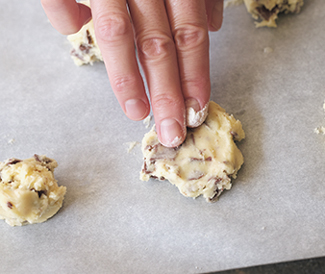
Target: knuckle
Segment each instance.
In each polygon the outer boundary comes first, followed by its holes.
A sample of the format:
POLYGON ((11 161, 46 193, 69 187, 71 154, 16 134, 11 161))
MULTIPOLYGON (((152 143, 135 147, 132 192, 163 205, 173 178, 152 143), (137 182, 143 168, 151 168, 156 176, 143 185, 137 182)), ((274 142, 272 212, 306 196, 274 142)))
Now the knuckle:
POLYGON ((120 93, 128 92, 129 90, 134 88, 136 84, 136 78, 131 75, 126 75, 120 76, 122 75, 115 75, 117 76, 113 76, 111 80, 111 83, 114 88, 115 92, 120 93))
POLYGON ((97 17, 96 20, 97 39, 106 42, 110 42, 115 41, 120 39, 118 38, 125 36, 130 31, 131 25, 129 19, 126 15, 120 14, 102 14, 97 17))
POLYGON ((207 46, 208 44, 208 34, 207 30, 203 27, 198 26, 190 24, 188 24, 178 28, 174 31, 174 37, 176 45, 179 50, 188 50, 196 48, 202 46, 207 46))
POLYGON ((181 109, 180 106, 184 103, 182 102, 183 98, 175 98, 175 97, 168 94, 159 94, 157 95, 152 96, 152 100, 155 110, 156 111, 160 113, 162 112, 166 112, 169 109, 181 109))
POLYGON ((203 92, 207 90, 210 90, 210 80, 208 76, 201 75, 197 75, 197 76, 186 77, 182 79, 181 78, 182 87, 188 89, 190 89, 199 90, 203 92))
POLYGON ((170 37, 166 34, 159 34, 157 35, 150 35, 141 37, 139 36, 137 40, 138 48, 141 55, 146 59, 162 59, 168 56, 174 49, 174 43, 171 37, 170 37))

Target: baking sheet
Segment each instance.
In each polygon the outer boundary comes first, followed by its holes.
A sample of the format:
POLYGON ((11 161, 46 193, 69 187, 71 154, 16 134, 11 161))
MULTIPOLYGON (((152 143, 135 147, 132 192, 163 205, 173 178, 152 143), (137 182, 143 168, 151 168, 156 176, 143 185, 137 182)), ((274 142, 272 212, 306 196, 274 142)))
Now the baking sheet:
POLYGON ((143 123, 128 120, 121 111, 110 87, 103 63, 97 63, 93 66, 75 67, 69 55, 70 47, 65 37, 57 33, 50 25, 38 1, 0 0, 2 14, 0 18, 0 160, 11 157, 26 158, 36 154, 44 154, 57 160, 59 164, 55 174, 60 184, 67 186, 67 194, 62 208, 59 213, 45 223, 13 228, 0 220, 0 264, 2 273, 195 273, 221 270, 325 255, 324 213, 325 203, 324 173, 325 159, 325 136, 314 134, 314 128, 325 124, 322 106, 325 98, 324 0, 307 0, 301 14, 280 16, 277 29, 255 29, 253 21, 243 5, 230 7, 225 10, 223 28, 217 33, 211 33, 211 63, 212 99, 241 121, 247 137, 239 145, 246 160, 231 191, 224 192, 217 203, 207 204, 203 198, 193 199, 184 197, 169 183, 156 181, 142 182, 138 179, 142 161, 139 144, 128 154, 128 142, 139 141, 148 130, 143 123), (274 50, 270 53, 263 52, 266 46, 274 50))

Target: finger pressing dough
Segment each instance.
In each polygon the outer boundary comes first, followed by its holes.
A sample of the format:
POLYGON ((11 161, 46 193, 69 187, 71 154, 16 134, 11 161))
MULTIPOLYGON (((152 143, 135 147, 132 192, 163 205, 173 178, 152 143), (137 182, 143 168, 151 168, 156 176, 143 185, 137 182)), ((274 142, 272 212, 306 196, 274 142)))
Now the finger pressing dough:
POLYGON ((285 14, 290 13, 299 13, 303 4, 303 0, 244 0, 247 9, 249 13, 251 13, 253 18, 257 20, 259 19, 263 20, 260 22, 256 22, 256 27, 261 27, 265 26, 270 27, 277 27, 275 20, 278 18, 278 14, 284 12, 285 14))
MULTIPOLYGON (((68 36, 67 38, 73 47, 70 53, 73 60, 76 65, 81 66, 87 64, 92 64, 97 61, 103 61, 102 55, 98 47, 96 38, 95 36, 93 20, 91 20, 82 27, 80 31, 74 34, 68 36)), ((89 1, 83 1, 82 4, 89 6, 89 1)))
POLYGON ((204 123, 200 126, 196 128, 188 128, 186 140, 181 146, 174 148, 168 148, 163 146, 158 140, 157 134, 154 127, 144 137, 142 141, 142 150, 144 158, 144 162, 140 174, 140 180, 147 181, 151 178, 155 178, 161 180, 167 180, 174 185, 178 187, 179 191, 185 196, 194 198, 202 195, 209 202, 215 201, 225 188, 228 190, 232 187, 231 178, 236 178, 237 173, 243 163, 243 156, 234 141, 241 141, 245 136, 241 123, 232 116, 226 113, 224 109, 214 102, 209 102, 208 115, 204 123))
POLYGON ((0 219, 5 219, 8 224, 12 226, 18 226, 43 222, 54 215, 61 207, 66 192, 66 188, 62 186, 58 186, 57 182, 54 178, 53 172, 57 165, 56 161, 45 156, 34 155, 34 157, 23 160, 12 158, 0 163, 0 219))

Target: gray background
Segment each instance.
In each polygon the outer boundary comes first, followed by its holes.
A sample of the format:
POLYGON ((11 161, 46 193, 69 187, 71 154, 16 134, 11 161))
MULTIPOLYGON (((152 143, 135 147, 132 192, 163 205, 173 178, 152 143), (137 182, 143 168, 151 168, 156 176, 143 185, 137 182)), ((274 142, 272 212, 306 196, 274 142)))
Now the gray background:
POLYGON ((280 16, 277 29, 256 29, 250 16, 243 5, 226 8, 224 16, 224 25, 218 33, 211 33, 211 63, 212 99, 241 121, 247 137, 239 145, 246 160, 231 191, 225 192, 217 203, 208 205, 203 198, 193 199, 184 197, 169 183, 156 181, 142 182, 138 179, 142 161, 140 145, 127 154, 127 142, 140 141, 147 130, 143 123, 128 120, 121 111, 111 90, 103 63, 97 63, 93 66, 76 67, 69 56, 70 46, 65 37, 57 33, 50 25, 38 1, 0 0, 1 9, 0 26, 0 161, 10 157, 27 158, 35 154, 44 154, 57 160, 60 166, 54 171, 59 184, 67 186, 67 194, 60 212, 45 223, 13 228, 0 220, 0 273, 197 273, 325 255, 324 217, 325 197, 324 179, 325 153, 325 136, 314 134, 314 128, 325 124, 322 106, 325 98, 325 46, 325 4, 323 0, 307 0, 301 14, 280 16), (271 47, 274 52, 265 54, 264 47, 271 47))

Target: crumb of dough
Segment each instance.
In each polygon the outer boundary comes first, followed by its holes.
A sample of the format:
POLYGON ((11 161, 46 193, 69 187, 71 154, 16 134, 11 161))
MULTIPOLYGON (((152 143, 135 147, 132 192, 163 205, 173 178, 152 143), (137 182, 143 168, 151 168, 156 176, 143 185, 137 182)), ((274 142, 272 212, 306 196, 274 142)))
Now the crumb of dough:
POLYGON ((276 22, 277 17, 278 19, 278 14, 282 12, 286 14, 291 13, 299 13, 304 3, 303 0, 258 0, 260 1, 252 0, 244 0, 247 10, 252 16, 255 20, 262 20, 259 22, 255 22, 256 27, 261 27, 265 26, 270 27, 277 27, 276 22))
POLYGON ((144 137, 142 141, 142 149, 144 161, 140 175, 141 181, 147 181, 151 178, 162 180, 167 180, 174 185, 178 187, 179 191, 185 196, 195 198, 201 195, 209 202, 216 201, 218 197, 225 189, 228 190, 232 187, 231 179, 236 177, 238 171, 244 162, 242 154, 235 144, 235 141, 241 141, 245 136, 241 123, 217 104, 211 101, 208 108, 208 115, 203 124, 196 128, 188 128, 186 138, 183 144, 175 148, 169 148, 162 145, 158 140, 157 134, 154 126, 144 137))
POLYGON ((152 118, 149 114, 143 121, 144 124, 146 128, 149 128, 150 126, 151 118, 152 118))
MULTIPOLYGON (((315 127, 314 132, 318 134, 322 134, 325 135, 325 127, 324 126, 320 126, 316 128, 315 127)), ((324 113, 325 111, 325 102, 324 100, 323 107, 324 113)))
POLYGON ((9 140, 8 143, 9 144, 13 144, 15 142, 15 138, 14 140, 13 138, 9 140))
POLYGON ((140 145, 140 143, 136 141, 131 141, 133 142, 128 142, 126 143, 128 146, 127 152, 130 153, 139 143, 140 145))
POLYGON ((323 126, 321 126, 316 128, 315 127, 314 132, 318 134, 322 134, 325 135, 325 127, 323 126))
POLYGON ((53 175, 54 169, 58 166, 56 161, 47 157, 34 154, 34 157, 23 160, 12 158, 0 163, 0 219, 4 219, 10 226, 20 226, 28 224, 40 223, 45 221, 56 213, 61 207, 66 191, 66 187, 62 186, 59 187, 53 175))
MULTIPOLYGON (((92 64, 97 61, 103 61, 102 55, 97 44, 97 41, 95 36, 93 20, 90 20, 87 24, 82 27, 79 32, 68 36, 67 38, 72 46, 72 49, 70 53, 73 60, 76 65, 80 66, 88 64, 92 64)), ((80 3, 90 6, 88 1, 83 1, 80 3)))
POLYGON ((232 7, 233 6, 237 6, 243 4, 243 1, 245 0, 228 0, 224 2, 224 8, 232 7))
POLYGON ((263 51, 264 53, 269 54, 267 53, 272 53, 273 51, 274 50, 270 47, 265 47, 263 51))

